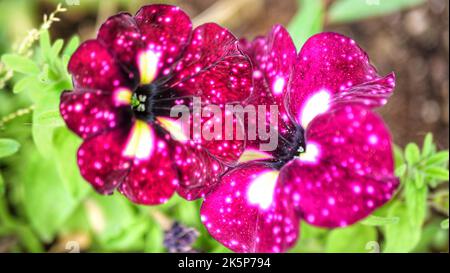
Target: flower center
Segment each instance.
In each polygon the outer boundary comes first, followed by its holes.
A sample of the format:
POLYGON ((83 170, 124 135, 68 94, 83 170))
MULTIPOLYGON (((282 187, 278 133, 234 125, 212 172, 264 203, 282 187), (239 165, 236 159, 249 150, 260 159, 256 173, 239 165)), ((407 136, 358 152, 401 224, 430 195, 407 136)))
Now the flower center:
POLYGON ((293 159, 301 154, 306 152, 306 147, 305 130, 300 125, 296 125, 293 131, 289 136, 281 138, 281 142, 280 143, 281 147, 280 151, 278 155, 278 160, 276 164, 277 167, 280 168, 293 159))
POLYGON ((155 119, 154 104, 154 98, 157 94, 158 88, 156 84, 148 84, 144 85, 140 85, 133 93, 131 99, 131 107, 136 118, 147 121, 152 121, 155 119))

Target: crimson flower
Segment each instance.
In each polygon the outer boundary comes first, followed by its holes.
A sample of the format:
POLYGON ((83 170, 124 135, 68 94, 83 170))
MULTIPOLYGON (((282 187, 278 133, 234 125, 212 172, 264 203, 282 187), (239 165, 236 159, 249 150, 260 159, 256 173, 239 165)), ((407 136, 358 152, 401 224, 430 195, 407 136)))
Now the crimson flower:
MULTIPOLYGON (((304 45, 298 55, 288 32, 281 26, 275 26, 268 36, 257 38, 252 42, 242 41, 242 47, 252 60, 254 68, 254 94, 252 100, 254 104, 275 104, 279 106, 279 144, 277 150, 270 152, 258 152, 259 160, 248 161, 225 173, 220 184, 206 196, 201 209, 201 219, 211 235, 225 246, 236 252, 284 252, 295 244, 298 237, 300 219, 319 227, 334 228, 350 225, 367 216, 390 199, 398 185, 398 180, 394 175, 394 168, 390 134, 380 117, 370 110, 376 107, 384 105, 394 89, 395 79, 392 73, 384 77, 379 76, 365 53, 353 40, 335 33, 321 33, 310 38, 304 45)), ((248 148, 257 148, 258 141, 249 141, 248 148)))
POLYGON ((70 60, 68 68, 73 77, 74 91, 62 93, 60 111, 68 127, 85 140, 78 151, 78 164, 82 175, 99 193, 110 194, 116 189, 134 202, 142 204, 160 204, 169 199, 175 191, 187 199, 202 197, 217 180, 220 173, 238 159, 244 148, 244 141, 232 140, 210 140, 174 137, 184 133, 179 124, 169 117, 171 107, 177 105, 192 105, 194 96, 201 98, 202 103, 222 106, 232 102, 243 101, 250 95, 252 81, 250 60, 238 49, 238 41, 229 31, 215 24, 204 24, 192 30, 190 18, 178 7, 166 5, 150 5, 141 8, 134 17, 127 13, 121 13, 111 17, 101 26, 96 39, 86 41, 79 47, 70 60))

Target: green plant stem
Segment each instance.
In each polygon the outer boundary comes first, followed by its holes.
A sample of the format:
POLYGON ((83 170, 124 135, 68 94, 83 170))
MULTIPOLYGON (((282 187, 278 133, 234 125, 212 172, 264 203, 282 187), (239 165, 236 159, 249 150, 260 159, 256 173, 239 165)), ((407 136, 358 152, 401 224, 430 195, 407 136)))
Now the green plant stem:
POLYGON ((28 106, 30 107, 20 109, 4 117, 0 120, 0 128, 3 128, 6 123, 10 122, 15 119, 22 116, 29 114, 35 109, 35 107, 34 105, 28 106))

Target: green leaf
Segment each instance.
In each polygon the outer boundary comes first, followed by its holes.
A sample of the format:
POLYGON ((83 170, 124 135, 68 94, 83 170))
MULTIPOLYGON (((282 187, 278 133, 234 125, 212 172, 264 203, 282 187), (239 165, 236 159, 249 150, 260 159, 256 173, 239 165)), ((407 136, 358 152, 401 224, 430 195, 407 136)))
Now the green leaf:
POLYGON ((325 241, 327 237, 329 230, 327 229, 316 227, 308 224, 304 221, 300 221, 300 233, 299 235, 301 239, 297 240, 297 242, 294 247, 289 250, 290 253, 315 253, 324 252, 325 241))
POLYGON ((63 55, 68 56, 72 56, 72 55, 78 47, 80 43, 80 40, 78 36, 73 36, 67 44, 63 52, 63 55))
POLYGON ((326 243, 326 252, 333 253, 351 253, 366 252, 369 245, 377 241, 377 233, 375 228, 370 226, 360 225, 356 224, 349 227, 336 229, 331 231, 328 236, 326 243))
POLYGON ((385 237, 385 241, 384 252, 392 253, 393 252, 399 253, 403 253, 412 251, 419 241, 421 237, 421 226, 417 225, 413 225, 409 219, 409 212, 407 207, 404 203, 397 202, 391 206, 388 213, 388 217, 398 217, 399 221, 397 224, 387 225, 383 227, 385 231, 384 233, 385 237))
POLYGON ((45 63, 42 68, 42 70, 40 74, 38 76, 39 82, 41 82, 43 84, 49 84, 51 82, 50 79, 50 69, 48 64, 46 63, 45 63))
POLYGON ((42 253, 44 252, 44 248, 41 244, 41 243, 30 227, 21 225, 20 225, 15 228, 17 235, 20 239, 21 244, 23 245, 27 252, 34 253, 42 253))
POLYGON ((44 115, 48 117, 49 113, 55 113, 59 111, 59 94, 55 92, 44 92, 41 94, 36 94, 34 100, 35 104, 35 108, 33 112, 32 121, 32 134, 33 140, 39 152, 45 157, 52 157, 51 151, 53 151, 53 136, 54 132, 57 128, 54 123, 42 123, 41 120, 44 115))
POLYGON ((443 220, 441 223, 441 227, 444 229, 449 229, 449 219, 445 219, 447 220, 443 220))
POLYGON ((421 188, 425 186, 425 178, 423 173, 419 171, 415 171, 414 174, 414 181, 416 185, 417 188, 421 188))
POLYGON ((50 110, 46 111, 43 111, 37 114, 35 121, 37 125, 54 128, 59 127, 60 127, 65 125, 64 121, 61 116, 59 110, 50 110))
POLYGON ((425 0, 355 0, 337 0, 331 7, 329 13, 329 19, 331 23, 342 23, 365 19, 371 17, 380 16, 395 12, 421 4, 425 2, 425 0))
POLYGON ((66 190, 60 180, 54 164, 54 159, 47 160, 39 156, 39 153, 31 153, 27 158, 27 160, 22 168, 23 171, 20 179, 23 181, 24 200, 23 204, 25 208, 25 212, 33 228, 39 235, 43 241, 48 242, 52 241, 57 232, 63 225, 78 205, 80 200, 73 198, 71 194, 66 190))
POLYGON ((10 156, 14 154, 18 151, 20 147, 20 143, 12 139, 8 139, 4 138, 6 139, 0 139, 0 158, 10 156))
POLYGON ((41 53, 46 65, 45 73, 41 74, 41 78, 56 82, 64 80, 68 77, 66 66, 64 64, 64 58, 61 58, 59 55, 61 51, 64 46, 64 41, 61 39, 56 40, 52 45, 50 37, 47 31, 43 31, 41 35, 40 40, 41 53))
POLYGON ((52 49, 49 32, 47 30, 43 30, 40 34, 40 48, 42 52, 42 54, 47 61, 51 59, 50 57, 52 54, 51 49, 52 49))
POLYGON ((198 228, 200 224, 201 226, 200 217, 198 213, 201 204, 200 200, 196 200, 198 201, 194 201, 186 203, 177 207, 174 214, 176 219, 178 220, 187 226, 191 227, 195 227, 198 228))
POLYGON ((91 224, 93 227, 96 238, 102 247, 107 248, 109 243, 113 244, 109 247, 114 248, 114 240, 116 240, 131 230, 130 228, 134 226, 138 220, 138 216, 131 203, 121 195, 116 193, 116 194, 109 196, 103 196, 98 194, 94 194, 87 204, 87 211, 91 224))
POLYGON ((29 58, 25 57, 15 54, 4 54, 1 59, 7 68, 12 69, 13 71, 29 75, 36 75, 40 73, 40 70, 37 64, 29 58))
POLYGON ((5 190, 5 185, 3 177, 0 171, 0 197, 1 199, 4 194, 5 190))
POLYGON ((405 174, 407 170, 407 166, 405 162, 404 156, 404 152, 403 151, 399 146, 394 144, 393 147, 394 157, 395 175, 398 177, 403 177, 405 174))
POLYGON ((407 162, 409 165, 413 165, 418 162, 420 161, 420 150, 416 143, 408 143, 405 149, 405 158, 407 162))
MULTIPOLYGON (((64 67, 68 67, 69 62, 71 58, 71 56, 69 55, 63 55, 62 58, 62 66, 64 67)), ((66 70, 65 73, 67 75, 64 75, 68 78, 70 78, 70 76, 66 70)))
POLYGON ((29 90, 34 89, 38 80, 36 76, 29 76, 21 79, 17 82, 15 84, 13 88, 13 92, 17 94, 18 93, 29 90))
POLYGON ((399 146, 395 145, 393 145, 394 156, 395 166, 397 168, 405 164, 405 160, 404 158, 403 151, 399 146))
POLYGON ((372 215, 369 216, 361 222, 361 224, 371 226, 382 226, 391 224, 395 224, 399 221, 398 217, 383 217, 372 215))
POLYGON ((424 165, 428 167, 431 166, 437 165, 441 165, 449 161, 449 151, 447 150, 443 151, 441 151, 437 153, 432 155, 429 157, 424 161, 424 165))
POLYGON ((409 178, 405 183, 405 187, 404 191, 406 204, 408 212, 408 218, 412 225, 421 227, 425 221, 427 206, 428 187, 417 187, 417 183, 409 178))
POLYGON ((61 228, 60 233, 66 234, 81 233, 88 233, 92 230, 89 224, 88 214, 87 216, 86 208, 83 203, 80 203, 61 228))
POLYGON ((220 244, 212 250, 211 253, 234 253, 231 250, 220 244))
POLYGON ((164 251, 163 241, 164 239, 164 232, 160 225, 154 222, 150 222, 147 232, 144 251, 148 253, 159 253, 164 251))
POLYGON ((71 83, 69 82, 65 79, 59 79, 59 80, 48 85, 46 87, 43 91, 46 92, 50 92, 55 93, 55 96, 57 96, 59 101, 60 94, 65 90, 71 89, 72 87, 71 83))
POLYGON ((408 167, 406 166, 408 165, 404 164, 402 165, 401 165, 395 169, 395 176, 399 177, 403 177, 404 176, 406 172, 408 167))
POLYGON ((125 229, 117 236, 109 240, 104 246, 104 250, 109 251, 141 251, 145 246, 145 236, 148 231, 148 219, 143 219, 133 223, 125 229))
POLYGON ((304 221, 301 221, 301 229, 300 227, 301 233, 301 238, 304 239, 314 238, 323 237, 327 234, 328 230, 323 228, 317 227, 309 224, 304 221))
POLYGON ((55 163, 61 182, 72 195, 77 198, 83 198, 90 192, 91 188, 89 184, 82 177, 78 168, 76 156, 78 148, 81 144, 82 140, 75 135, 66 128, 63 127, 55 129, 53 136, 53 144, 52 157, 55 161, 55 163))
POLYGON ((53 56, 58 56, 62 49, 64 45, 64 40, 62 39, 57 39, 52 46, 52 52, 53 56))
POLYGON ((430 178, 442 181, 448 181, 449 179, 449 170, 441 167, 430 166, 432 167, 427 167, 424 171, 425 175, 430 178))
POLYGON ((435 149, 435 146, 433 140, 433 135, 430 131, 430 133, 427 133, 424 139, 422 150, 422 155, 423 157, 427 157, 433 153, 434 153, 435 149))
POLYGON ((322 1, 298 0, 299 11, 297 13, 290 23, 288 27, 289 32, 298 50, 305 43, 307 39, 313 35, 322 31, 324 18, 324 2, 322 1))

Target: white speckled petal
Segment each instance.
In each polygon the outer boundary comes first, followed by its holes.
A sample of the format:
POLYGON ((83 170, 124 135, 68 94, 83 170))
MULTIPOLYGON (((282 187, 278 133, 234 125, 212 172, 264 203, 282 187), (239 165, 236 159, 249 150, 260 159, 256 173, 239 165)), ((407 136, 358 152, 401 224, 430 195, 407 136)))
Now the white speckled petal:
POLYGON ((278 171, 262 163, 256 163, 247 165, 243 165, 231 171, 224 176, 220 185, 206 197, 201 209, 201 218, 203 223, 214 238, 230 249, 236 252, 283 252, 293 245, 297 239, 299 226, 299 221, 290 203, 288 196, 278 178, 278 171))
POLYGON ((394 168, 391 138, 389 132, 380 118, 366 108, 356 105, 339 107, 316 117, 309 126, 306 132, 307 144, 305 152, 281 169, 280 178, 285 186, 292 192, 292 201, 299 214, 308 223, 323 227, 336 227, 349 225, 369 215, 376 209, 390 200, 398 185, 398 180, 393 173, 394 168))

